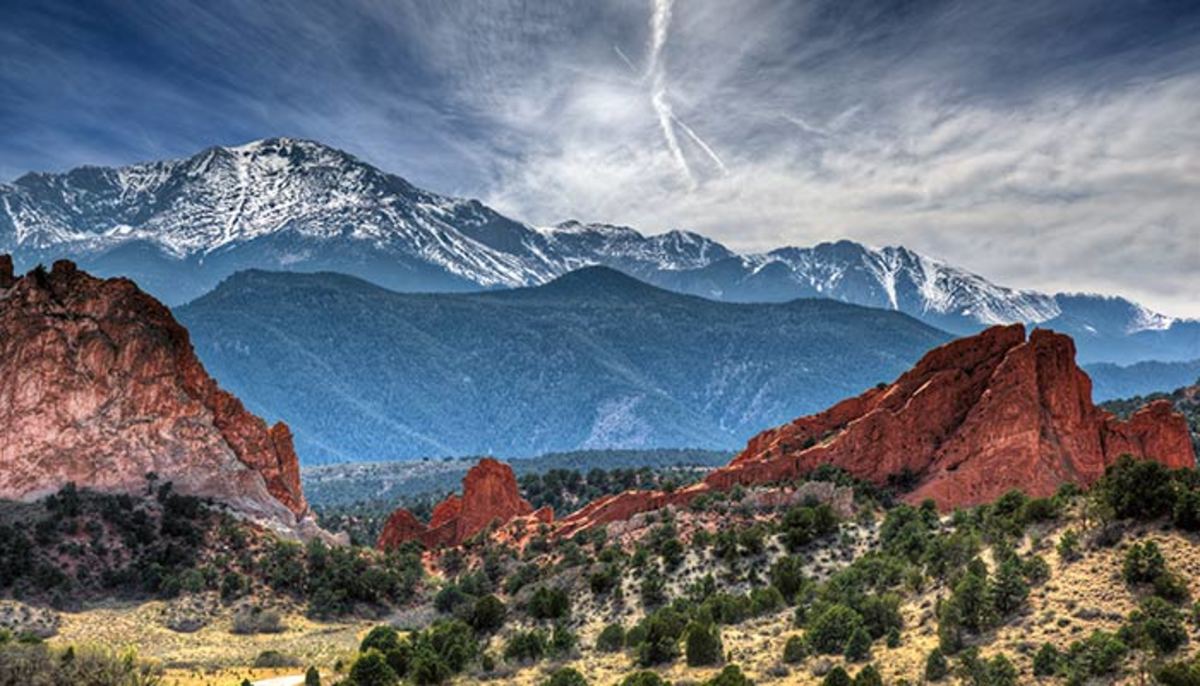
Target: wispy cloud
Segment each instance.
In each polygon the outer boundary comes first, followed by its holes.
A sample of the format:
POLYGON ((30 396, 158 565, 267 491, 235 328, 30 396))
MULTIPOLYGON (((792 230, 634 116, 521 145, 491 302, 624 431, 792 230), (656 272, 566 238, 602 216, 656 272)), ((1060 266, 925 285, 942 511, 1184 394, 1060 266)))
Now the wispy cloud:
POLYGON ((880 2, 873 0, 768 1, 642 0, 530 2, 510 0, 313 3, 278 5, 243 1, 97 3, 18 3, 0 28, 0 176, 13 177, 23 171, 185 154, 205 146, 279 134, 308 136, 336 145, 437 190, 478 196, 519 218, 545 224, 570 217, 627 223, 651 231, 691 227, 748 250, 845 237, 914 247, 1015 286, 1122 293, 1174 314, 1200 314, 1200 87, 1200 8, 1180 3, 1116 3, 1091 0, 880 2))

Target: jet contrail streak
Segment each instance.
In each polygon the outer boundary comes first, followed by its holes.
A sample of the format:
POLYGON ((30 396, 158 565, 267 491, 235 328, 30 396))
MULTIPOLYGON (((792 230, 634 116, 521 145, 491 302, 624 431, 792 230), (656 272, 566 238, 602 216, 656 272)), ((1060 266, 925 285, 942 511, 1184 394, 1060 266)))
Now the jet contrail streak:
POLYGON ((721 171, 722 173, 727 174, 728 170, 721 159, 710 146, 695 133, 693 129, 677 116, 672 115, 675 123, 679 125, 690 138, 708 155, 721 171))
POLYGON ((651 103, 656 113, 668 149, 688 181, 689 187, 695 189, 696 183, 676 136, 673 124, 675 118, 666 97, 665 79, 661 65, 661 54, 666 41, 671 15, 672 0, 654 0, 654 9, 651 20, 651 42, 645 75, 651 82, 651 103))

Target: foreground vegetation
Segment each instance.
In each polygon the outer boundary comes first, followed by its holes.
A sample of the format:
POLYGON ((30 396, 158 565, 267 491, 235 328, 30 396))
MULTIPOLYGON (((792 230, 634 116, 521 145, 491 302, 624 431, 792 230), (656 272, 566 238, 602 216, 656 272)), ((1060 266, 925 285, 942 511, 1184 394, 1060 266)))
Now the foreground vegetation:
MULTIPOLYGON (((312 664, 325 672, 325 681, 358 685, 463 682, 640 686, 670 682, 735 686, 751 683, 852 684, 956 683, 984 686, 1033 683, 1200 683, 1192 640, 1200 626, 1194 534, 1200 529, 1200 477, 1195 470, 1169 471, 1154 463, 1121 460, 1088 493, 1067 485, 1051 498, 1029 498, 1015 491, 985 506, 941 516, 930 504, 893 503, 892 494, 827 469, 809 476, 855 489, 854 513, 839 513, 828 503, 813 501, 766 507, 743 489, 698 500, 686 509, 641 515, 628 525, 555 542, 542 530, 520 547, 479 538, 460 549, 424 554, 414 547, 388 555, 354 547, 302 546, 251 533, 203 503, 185 504, 161 485, 132 511, 145 511, 156 533, 141 544, 123 547, 108 576, 97 566, 56 586, 60 594, 106 590, 95 578, 124 579, 117 589, 147 597, 184 598, 200 593, 223 599, 232 615, 228 632, 242 635, 276 631, 271 613, 245 610, 281 596, 316 621, 389 615, 355 640, 355 648, 322 660, 283 652, 254 658, 302 672, 312 664), (187 548, 184 521, 204 534, 187 548), (161 551, 174 546, 188 553, 169 558, 161 551)), ((110 497, 67 490, 40 505, 45 523, 18 534, 9 526, 3 563, 8 594, 36 598, 40 566, 76 550, 94 515, 103 520, 102 542, 119 538, 119 524, 102 519, 110 497), (59 532, 39 540, 38 529, 59 532)), ((32 649, 11 639, 0 651, 5 661, 32 649)), ((592 483, 591 475, 552 477, 551 483, 592 483)), ((88 551, 88 565, 108 559, 88 551)))

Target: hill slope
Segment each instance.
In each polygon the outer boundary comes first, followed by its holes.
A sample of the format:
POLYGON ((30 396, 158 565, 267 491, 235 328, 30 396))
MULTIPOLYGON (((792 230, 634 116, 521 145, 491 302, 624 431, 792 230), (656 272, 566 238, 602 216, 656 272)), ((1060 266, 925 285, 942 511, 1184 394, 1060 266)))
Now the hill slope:
POLYGON ((290 421, 303 461, 315 462, 473 454, 523 455, 587 448, 700 447, 733 449, 760 428, 822 407, 899 374, 928 349, 949 336, 904 315, 825 300, 749 305, 720 303, 664 291, 602 267, 571 273, 542 287, 476 294, 400 294, 343 275, 247 272, 232 276, 213 292, 177 310, 206 366, 255 410, 290 421))

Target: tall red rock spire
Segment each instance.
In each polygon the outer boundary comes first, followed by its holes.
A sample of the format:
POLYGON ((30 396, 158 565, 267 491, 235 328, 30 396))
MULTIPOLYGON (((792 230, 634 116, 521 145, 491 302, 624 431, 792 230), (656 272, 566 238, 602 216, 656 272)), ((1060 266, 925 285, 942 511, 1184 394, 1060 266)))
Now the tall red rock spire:
POLYGON ((463 492, 462 497, 452 494, 434 508, 429 525, 423 525, 409 512, 402 508, 395 511, 386 524, 378 542, 379 548, 388 549, 410 540, 416 540, 431 548, 459 545, 495 522, 503 524, 514 518, 532 514, 534 509, 520 495, 517 482, 511 467, 492 458, 483 458, 467 472, 463 480, 463 492))

